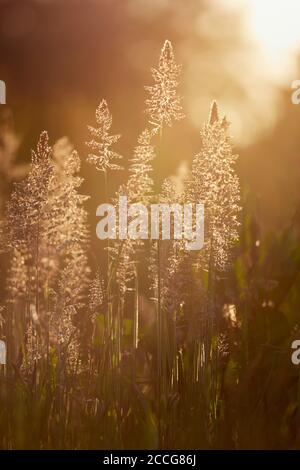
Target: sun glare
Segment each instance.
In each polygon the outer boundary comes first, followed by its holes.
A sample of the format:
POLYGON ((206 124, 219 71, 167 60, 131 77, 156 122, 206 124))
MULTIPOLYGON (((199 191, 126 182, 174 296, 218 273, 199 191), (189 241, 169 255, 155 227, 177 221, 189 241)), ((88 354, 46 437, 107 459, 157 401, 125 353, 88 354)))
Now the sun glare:
POLYGON ((289 51, 294 52, 300 45, 300 29, 299 25, 300 19, 300 4, 299 0, 247 0, 250 26, 256 38, 265 49, 271 54, 284 53, 289 51))

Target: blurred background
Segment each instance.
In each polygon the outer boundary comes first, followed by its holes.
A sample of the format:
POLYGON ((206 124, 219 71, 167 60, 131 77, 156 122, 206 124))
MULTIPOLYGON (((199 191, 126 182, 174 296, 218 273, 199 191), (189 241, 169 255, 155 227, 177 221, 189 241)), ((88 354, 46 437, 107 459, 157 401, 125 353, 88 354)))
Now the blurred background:
POLYGON ((123 135, 118 148, 123 155, 130 156, 138 134, 145 125, 146 119, 142 112, 145 98, 144 85, 151 83, 150 67, 156 64, 160 49, 165 39, 170 39, 174 47, 177 61, 183 65, 181 92, 184 97, 184 108, 187 119, 171 131, 167 158, 161 159, 159 171, 161 178, 173 173, 182 161, 189 162, 200 147, 199 130, 207 117, 211 100, 215 98, 232 124, 231 130, 237 151, 240 155, 239 172, 244 188, 259 219, 263 230, 282 228, 290 219, 299 201, 300 141, 298 126, 300 119, 300 107, 291 103, 291 83, 300 77, 299 63, 300 31, 299 27, 300 3, 296 0, 24 0, 0 0, 0 78, 7 84, 7 106, 1 106, 1 119, 11 122, 20 138, 18 161, 22 164, 30 159, 30 148, 34 146, 41 130, 48 129, 52 143, 65 134, 69 137, 80 153, 83 163, 83 174, 86 178, 84 192, 94 195, 90 202, 90 213, 94 214, 102 193, 99 184, 100 178, 90 166, 85 163, 87 132, 86 124, 93 124, 95 108, 103 97, 107 100, 114 117, 113 131, 123 135))

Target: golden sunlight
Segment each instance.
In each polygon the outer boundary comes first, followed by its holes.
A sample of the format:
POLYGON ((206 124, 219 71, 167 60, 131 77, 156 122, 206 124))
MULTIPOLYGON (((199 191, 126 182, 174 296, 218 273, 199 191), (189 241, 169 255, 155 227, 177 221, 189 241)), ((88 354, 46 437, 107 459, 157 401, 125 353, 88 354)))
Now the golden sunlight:
POLYGON ((300 8, 300 2, 296 0, 247 0, 247 6, 251 28, 256 38, 267 51, 267 52, 275 55, 282 52, 294 51, 300 46, 300 30, 299 26, 300 8))

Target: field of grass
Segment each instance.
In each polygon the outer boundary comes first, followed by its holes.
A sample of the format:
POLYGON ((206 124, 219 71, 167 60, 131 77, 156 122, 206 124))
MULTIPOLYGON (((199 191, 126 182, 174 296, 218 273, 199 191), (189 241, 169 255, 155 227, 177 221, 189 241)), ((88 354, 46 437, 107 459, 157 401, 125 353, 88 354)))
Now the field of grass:
POLYGON ((171 43, 166 40, 156 68, 152 70, 152 85, 145 87, 148 97, 141 132, 131 157, 127 159, 119 154, 119 135, 115 135, 108 103, 103 100, 96 110, 96 127, 89 126, 90 135, 88 162, 94 166, 100 185, 105 187, 106 201, 115 203, 120 195, 126 195, 130 203, 203 203, 205 210, 204 247, 198 251, 187 251, 182 240, 110 240, 98 244, 103 248, 98 266, 91 268, 90 236, 95 227, 89 227, 86 201, 89 195, 81 195, 80 158, 66 137, 52 144, 46 131, 41 133, 29 167, 19 168, 13 163, 18 143, 11 129, 3 127, 0 134, 1 192, 1 278, 0 337, 7 346, 7 364, 0 366, 0 449, 294 449, 300 446, 300 369, 291 362, 291 343, 299 338, 300 278, 299 211, 280 233, 262 233, 248 194, 239 181, 228 121, 220 113, 217 103, 213 102, 199 139, 199 152, 193 157, 192 164, 179 178, 168 177, 157 192, 152 166, 160 158, 170 158, 163 146, 165 129, 172 126, 178 133, 184 116, 179 89, 181 67, 177 65, 171 43), (111 191, 115 173, 124 174, 124 181, 116 193, 111 191))

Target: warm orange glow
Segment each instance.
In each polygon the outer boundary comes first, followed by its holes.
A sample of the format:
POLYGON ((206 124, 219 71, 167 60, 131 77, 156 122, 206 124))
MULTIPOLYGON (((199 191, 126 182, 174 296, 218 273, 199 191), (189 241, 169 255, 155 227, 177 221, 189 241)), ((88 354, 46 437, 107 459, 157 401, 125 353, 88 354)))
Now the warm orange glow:
POLYGON ((299 26, 300 6, 300 2, 297 0, 247 0, 250 25, 256 38, 267 51, 272 54, 284 53, 298 48, 300 44, 300 30, 299 26))

